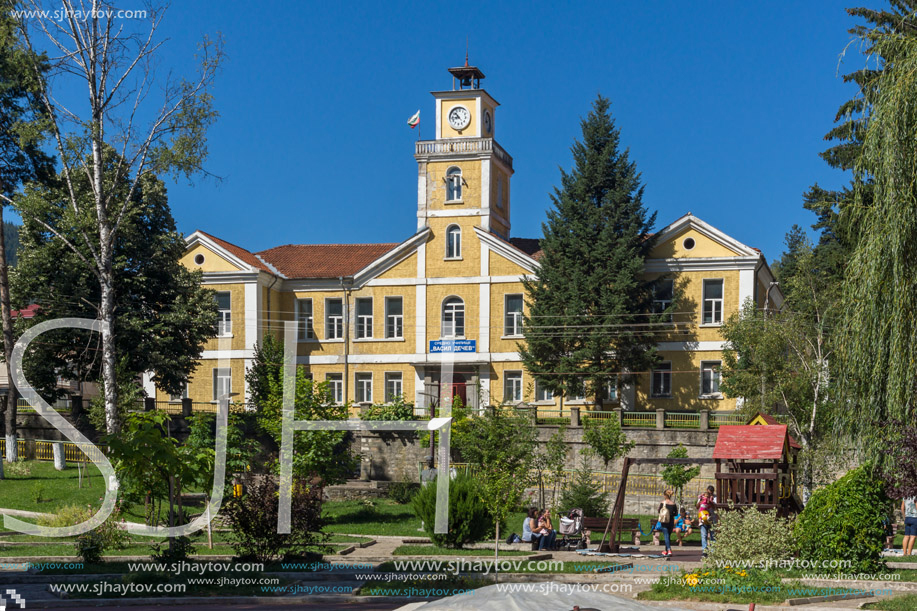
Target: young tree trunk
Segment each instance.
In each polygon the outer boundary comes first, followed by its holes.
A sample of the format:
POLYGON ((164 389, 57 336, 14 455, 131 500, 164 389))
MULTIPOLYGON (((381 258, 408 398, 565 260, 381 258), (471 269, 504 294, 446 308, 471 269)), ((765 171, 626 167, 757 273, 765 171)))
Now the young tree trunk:
POLYGON ((5 406, 5 452, 7 462, 14 462, 18 459, 17 428, 17 395, 13 378, 11 362, 13 346, 13 334, 9 287, 8 265, 6 255, 5 233, 3 229, 3 206, 0 204, 0 317, 2 321, 3 346, 5 367, 8 383, 5 406))
POLYGON ((100 316, 101 320, 108 323, 108 327, 102 331, 102 372, 105 400, 105 415, 106 429, 109 434, 115 434, 120 431, 121 423, 117 407, 118 403, 114 317, 114 290, 112 284, 111 261, 109 257, 108 262, 108 269, 103 272, 103 281, 101 287, 101 299, 100 316))
POLYGON ((498 568, 497 564, 498 560, 499 542, 500 538, 500 526, 499 521, 497 521, 495 531, 495 546, 494 567, 494 571, 495 581, 499 580, 498 579, 498 568))

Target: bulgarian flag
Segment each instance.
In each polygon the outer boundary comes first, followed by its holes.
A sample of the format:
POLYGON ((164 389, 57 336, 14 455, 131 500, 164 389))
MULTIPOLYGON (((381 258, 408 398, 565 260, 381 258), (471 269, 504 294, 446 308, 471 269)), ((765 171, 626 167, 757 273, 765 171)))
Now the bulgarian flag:
POLYGON ((420 110, 419 110, 406 122, 412 129, 416 127, 419 123, 420 119, 420 110))

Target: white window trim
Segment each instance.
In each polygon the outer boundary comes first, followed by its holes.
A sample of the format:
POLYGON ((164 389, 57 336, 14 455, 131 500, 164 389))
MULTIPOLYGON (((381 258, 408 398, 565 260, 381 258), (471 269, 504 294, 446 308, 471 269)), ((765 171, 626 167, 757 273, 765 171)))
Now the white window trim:
POLYGON ((524 374, 522 370, 504 370, 503 375, 503 404, 518 404, 524 402, 524 374), (507 384, 510 380, 510 374, 513 374, 513 380, 518 373, 518 379, 519 383, 518 387, 519 391, 519 399, 514 398, 510 399, 507 398, 507 384))
POLYGON ((524 295, 517 293, 507 293, 504 296, 503 336, 502 334, 501 339, 508 339, 523 338, 524 336, 522 331, 524 312, 524 295), (518 312, 518 317, 513 316, 518 322, 518 333, 512 334, 507 334, 507 318, 510 312, 508 310, 508 301, 510 297, 518 297, 522 297, 523 309, 518 312))
POLYGON ((222 309, 218 308, 217 330, 216 337, 233 337, 232 328, 232 304, 233 300, 231 291, 217 291, 216 294, 225 294, 229 295, 230 305, 229 309, 222 309), (225 320, 223 314, 225 311, 229 316, 229 320, 225 320))
POLYGON ((384 379, 384 394, 383 398, 386 404, 390 404, 393 400, 389 398, 388 394, 389 376, 398 376, 398 381, 401 392, 398 396, 404 397, 404 374, 400 371, 389 371, 384 373, 383 377, 384 379))
POLYGON ((459 166, 450 166, 446 171, 445 177, 446 185, 445 197, 446 197, 444 204, 458 204, 465 203, 463 199, 465 182, 463 172, 459 166), (449 183, 452 179, 452 176, 458 176, 458 191, 459 197, 456 199, 449 199, 450 186, 449 183), (457 170, 457 172, 453 172, 453 170, 457 170))
POLYGON ((556 398, 553 393, 553 392, 548 389, 543 389, 548 391, 552 396, 548 399, 541 399, 539 391, 540 390, 538 381, 536 379, 534 389, 534 403, 540 405, 554 405, 556 402, 556 398))
POLYGON ((444 298, 440 309, 441 313, 441 339, 464 339, 465 324, 466 312, 464 299, 455 295, 451 295, 444 298), (455 333, 455 310, 453 310, 452 329, 454 335, 447 335, 445 332, 446 317, 445 319, 446 309, 446 302, 454 298, 460 301, 462 308, 462 316, 463 322, 462 333, 460 334, 455 333))
POLYGON ((314 314, 315 310, 314 306, 314 302, 312 298, 297 298, 295 300, 295 319, 297 323, 297 340, 299 343, 314 342, 318 341, 315 331, 315 325, 314 314), (312 309, 309 319, 311 320, 311 325, 312 337, 307 337, 307 332, 308 326, 304 328, 300 326, 301 301, 309 301, 312 309))
POLYGON ((232 390, 232 368, 227 368, 213 367, 211 376, 212 390, 212 402, 216 402, 220 399, 217 394, 218 390, 218 380, 222 377, 228 377, 228 394, 231 394, 232 390), (218 372, 222 370, 228 370, 229 374, 228 376, 219 376, 218 372))
POLYGON ((372 372, 354 372, 354 379, 355 403, 362 404, 372 404, 373 400, 373 391, 374 381, 372 372), (362 387, 368 378, 369 397, 360 398, 362 391, 362 387))
POLYGON ((386 296, 384 299, 384 322, 383 339, 387 341, 404 341, 405 335, 404 330, 404 298, 401 296, 386 296), (395 300, 399 300, 401 303, 401 314, 391 315, 400 318, 400 328, 401 334, 389 336, 388 334, 389 326, 389 303, 395 300))
POLYGON ((343 304, 343 299, 339 298, 325 298, 324 303, 324 331, 325 341, 343 341, 345 318, 346 320, 343 304), (333 337, 329 335, 329 332, 332 327, 331 322, 331 317, 329 314, 329 302, 336 301, 342 302, 341 303, 340 330, 342 334, 338 337, 333 337))
POLYGON ((672 361, 662 361, 651 371, 650 390, 650 398, 669 399, 673 397, 673 380, 672 361), (669 380, 669 394, 655 394, 655 375, 657 371, 661 371, 667 372, 669 380), (663 370, 659 369, 659 365, 668 365, 668 370, 663 370))
POLYGON ((328 385, 329 392, 330 392, 332 401, 337 405, 340 405, 344 403, 343 388, 343 374, 339 373, 325 373, 325 381, 328 385), (339 383, 341 399, 337 399, 335 396, 334 387, 336 386, 335 382, 339 383))
POLYGON ((462 255, 462 227, 456 224, 450 224, 446 229, 445 233, 446 241, 444 260, 455 261, 463 260, 462 255), (456 230, 457 238, 456 251, 458 253, 450 256, 450 243, 453 233, 452 229, 456 230))
MULTIPOLYGON (((700 362, 699 379, 699 399, 722 399, 723 395, 721 391, 718 391, 710 393, 704 393, 703 390, 705 365, 714 364, 718 365, 714 368, 708 368, 712 370, 722 367, 722 360, 704 360, 700 362)), ((722 383, 722 373, 713 371, 718 375, 718 380, 717 387, 722 383)))
POLYGON ((725 279, 721 277, 719 278, 706 278, 702 279, 702 292, 701 315, 699 327, 722 327, 725 316, 725 279), (714 302, 719 301, 719 311, 720 319, 716 322, 704 322, 704 315, 706 308, 706 302, 708 301, 706 297, 706 285, 708 281, 711 282, 721 281, 721 291, 722 297, 709 300, 714 302))
POLYGON ((374 301, 372 297, 360 297, 355 300, 354 340, 370 340, 374 339, 374 301), (370 307, 370 315, 360 315, 358 312, 359 303, 369 301, 370 307), (359 335, 363 320, 368 318, 368 335, 359 335))

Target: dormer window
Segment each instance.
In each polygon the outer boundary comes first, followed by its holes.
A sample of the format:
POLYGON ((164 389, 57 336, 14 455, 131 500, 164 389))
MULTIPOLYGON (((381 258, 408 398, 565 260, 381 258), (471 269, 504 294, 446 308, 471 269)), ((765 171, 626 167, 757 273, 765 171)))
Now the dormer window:
POLYGON ((461 169, 454 166, 447 170, 445 179, 446 185, 446 202, 455 202, 462 201, 462 189, 464 182, 461 169))

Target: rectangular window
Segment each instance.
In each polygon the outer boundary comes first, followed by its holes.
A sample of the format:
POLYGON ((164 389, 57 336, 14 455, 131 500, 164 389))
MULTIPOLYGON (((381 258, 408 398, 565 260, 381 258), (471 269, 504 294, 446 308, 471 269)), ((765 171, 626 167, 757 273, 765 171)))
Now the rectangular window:
POLYGON ((658 364, 653 371, 652 376, 652 397, 671 397, 672 366, 670 362, 658 364))
POLYGON ((723 317, 723 279, 705 279, 703 282, 703 324, 721 324, 723 317))
POLYGON ((231 392, 232 383, 231 374, 231 369, 227 368, 214 368, 212 373, 213 377, 213 401, 217 401, 231 392))
POLYGON ((403 301, 402 297, 386 297, 385 301, 386 333, 385 337, 390 339, 395 338, 404 338, 403 321, 403 301))
POLYGON ((215 296, 218 312, 216 328, 216 332, 217 336, 224 336, 232 334, 231 307, 231 292, 216 292, 215 296))
POLYGON ((360 403, 372 403, 372 373, 356 373, 355 376, 356 401, 360 403))
POLYGON ((401 372, 390 372, 385 374, 385 402, 390 403, 403 395, 403 381, 401 372))
POLYGON ((721 361, 701 361, 701 395, 716 395, 720 392, 719 388, 721 375, 720 373, 721 361))
POLYGON ((522 336, 523 312, 523 296, 520 294, 510 294, 505 296, 505 323, 504 336, 522 336))
POLYGON ((356 330, 355 335, 356 339, 373 338, 373 298, 356 298, 356 330))
POLYGON ((617 376, 616 376, 606 382, 604 390, 605 394, 604 398, 608 401, 616 401, 619 399, 618 394, 618 380, 617 376))
POLYGON ((522 371, 507 371, 504 375, 504 403, 517 402, 522 402, 522 371))
MULTIPOLYGON (((674 283, 672 279, 659 281, 654 287, 653 312, 657 314, 661 314, 669 308, 673 299, 674 283)), ((671 312, 663 318, 663 322, 672 322, 673 318, 671 312)))
POLYGON ((343 376, 339 373, 331 373, 326 375, 326 380, 331 398, 334 403, 339 404, 344 403, 343 392, 343 376))
POLYGON ((536 401, 542 402, 546 402, 553 401, 554 398, 553 393, 550 389, 546 388, 542 383, 536 380, 535 387, 535 396, 536 401))
POLYGON ((186 382, 183 386, 182 393, 177 395, 170 394, 169 402, 179 402, 183 399, 188 398, 188 386, 186 382))
POLYGON ((339 339, 343 338, 343 303, 341 299, 326 299, 325 304, 325 339, 339 339))
POLYGON ((307 340, 315 338, 313 326, 313 314, 312 299, 297 299, 296 304, 296 312, 298 324, 298 336, 299 340, 307 340))

